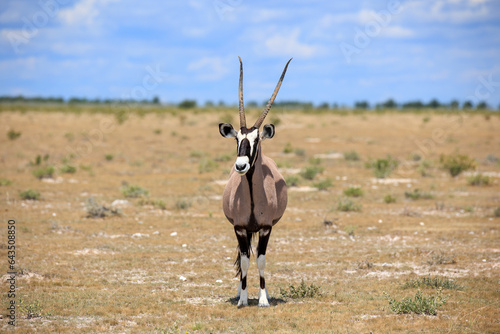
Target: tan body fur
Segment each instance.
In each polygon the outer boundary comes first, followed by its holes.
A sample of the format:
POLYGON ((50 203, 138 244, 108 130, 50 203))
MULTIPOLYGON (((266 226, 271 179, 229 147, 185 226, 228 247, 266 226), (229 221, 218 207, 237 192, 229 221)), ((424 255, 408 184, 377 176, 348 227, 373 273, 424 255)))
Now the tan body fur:
POLYGON ((253 198, 251 198, 249 183, 247 176, 238 174, 233 168, 223 194, 223 210, 227 218, 235 227, 240 226, 245 226, 248 232, 256 232, 263 227, 268 226, 272 227, 278 222, 284 213, 287 203, 287 189, 284 179, 278 170, 276 163, 271 159, 260 153, 256 159, 252 181, 254 185, 252 188, 253 198), (253 215, 254 219, 251 220, 251 202, 254 202, 253 215))

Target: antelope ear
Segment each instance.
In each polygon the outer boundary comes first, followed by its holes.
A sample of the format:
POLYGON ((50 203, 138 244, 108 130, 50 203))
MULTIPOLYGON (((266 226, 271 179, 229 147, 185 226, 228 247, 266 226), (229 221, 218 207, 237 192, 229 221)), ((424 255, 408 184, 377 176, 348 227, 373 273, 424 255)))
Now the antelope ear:
POLYGON ((237 136, 237 132, 236 132, 231 124, 227 123, 220 123, 219 126, 219 131, 222 136, 226 138, 234 138, 237 136))
POLYGON ((274 137, 275 132, 275 128, 273 124, 266 124, 268 125, 264 125, 263 129, 260 135, 262 141, 269 138, 269 139, 274 137))

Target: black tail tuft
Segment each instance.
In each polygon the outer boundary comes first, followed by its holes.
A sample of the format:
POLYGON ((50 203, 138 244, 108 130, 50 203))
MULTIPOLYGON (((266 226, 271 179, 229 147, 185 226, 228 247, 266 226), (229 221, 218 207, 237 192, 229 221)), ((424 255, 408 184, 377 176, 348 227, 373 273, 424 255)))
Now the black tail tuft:
MULTIPOLYGON (((237 247, 237 257, 234 263, 235 269, 236 269, 236 273, 235 277, 240 277, 241 275, 241 255, 239 247, 239 244, 237 247)), ((248 237, 249 255, 249 259, 250 257, 250 256, 253 251, 251 245, 251 244, 253 237, 256 233, 248 233, 248 237)))

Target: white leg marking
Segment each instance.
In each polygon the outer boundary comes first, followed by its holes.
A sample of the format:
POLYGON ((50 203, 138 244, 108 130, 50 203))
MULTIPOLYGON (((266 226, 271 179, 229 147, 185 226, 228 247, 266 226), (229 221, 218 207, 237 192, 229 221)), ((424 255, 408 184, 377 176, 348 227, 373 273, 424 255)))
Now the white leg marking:
POLYGON ((264 271, 266 263, 265 256, 266 255, 259 255, 257 259, 257 264, 259 271, 259 275, 262 277, 264 277, 264 271))
POLYGON ((239 299, 241 294, 241 290, 242 284, 240 280, 238 287, 236 298, 239 299))
MULTIPOLYGON (((243 255, 241 257, 241 266, 242 278, 246 278, 249 266, 249 259, 247 256, 243 255)), ((238 307, 245 306, 249 305, 248 304, 248 294, 247 287, 244 288, 246 289, 241 289, 240 294, 240 298, 238 303, 238 307)), ((240 283, 240 288, 241 286, 241 281, 240 283)))
POLYGON ((248 256, 244 255, 242 255, 241 258, 241 267, 242 277, 246 277, 247 275, 248 270, 249 266, 249 260, 248 256))
MULTIPOLYGON (((269 301, 268 303, 269 296, 267 292, 267 288, 265 288, 259 290, 259 302, 258 306, 261 307, 268 307, 269 305, 269 301)), ((257 259, 257 264, 259 271, 259 273, 260 277, 264 277, 264 271, 266 263, 265 256, 266 255, 260 255, 257 259)))
POLYGON ((247 289, 243 290, 241 292, 240 298, 238 303, 238 307, 247 306, 248 306, 248 293, 247 289))

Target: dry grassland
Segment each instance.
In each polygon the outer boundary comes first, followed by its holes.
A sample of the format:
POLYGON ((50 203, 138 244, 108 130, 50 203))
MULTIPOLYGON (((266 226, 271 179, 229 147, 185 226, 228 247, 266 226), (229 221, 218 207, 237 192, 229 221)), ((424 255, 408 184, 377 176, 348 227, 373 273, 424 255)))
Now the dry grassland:
MULTIPOLYGON (((0 331, 13 332, 7 317, 7 219, 16 220, 16 299, 24 302, 16 311, 16 331, 26 333, 104 333, 263 333, 267 332, 342 333, 500 333, 500 220, 494 210, 500 206, 500 165, 494 158, 500 156, 500 116, 389 113, 331 114, 278 113, 274 108, 266 120, 277 122, 276 137, 263 143, 263 152, 277 162, 286 178, 299 182, 297 187, 289 187, 289 205, 284 217, 273 230, 268 249, 266 277, 272 307, 257 308, 258 272, 253 255, 249 273, 249 307, 237 309, 235 297, 237 286, 233 265, 237 244, 232 227, 222 214, 221 199, 224 182, 234 161, 235 143, 219 136, 217 123, 237 118, 237 111, 203 112, 184 111, 162 114, 131 115, 120 125, 111 114, 44 112, 0 112, 0 179, 5 180, 0 188, 1 218, 0 249, 2 305, 0 331), (428 276, 451 280, 462 288, 441 290, 447 302, 438 308, 436 316, 392 313, 385 293, 399 301, 420 291, 426 296, 437 295, 433 287, 404 288, 406 282, 428 276), (477 171, 489 176, 489 185, 469 186, 467 171, 454 178, 440 167, 439 156, 458 152, 478 160, 477 171), (376 179, 366 163, 389 155, 399 160, 399 168, 385 179, 376 179), (87 218, 86 203, 90 197, 109 208, 115 203, 123 213, 103 218, 87 218), (320 288, 321 293, 309 298, 286 298, 280 291, 303 282, 320 288), (361 211, 339 211, 337 205, 348 187, 361 187, 361 197, 348 197, 361 211), (127 199, 121 191, 124 184, 140 186, 150 195, 127 199), (324 170, 310 181, 299 175, 301 170, 316 163, 324 170), (37 179, 32 172, 50 164, 56 169, 52 178, 37 179), (21 200, 19 193, 31 189, 40 192, 40 200, 21 200), (329 179, 332 185, 319 192, 313 184, 329 179), (355 151, 361 160, 344 160, 343 152, 355 151), (419 199, 406 198, 416 189, 429 196, 419 199), (22 132, 19 138, 8 139, 8 130, 22 132), (385 196, 391 195, 396 203, 384 203, 385 196), (73 174, 67 166, 77 167, 73 174)), ((257 109, 248 116, 249 121, 256 118, 257 109)))

